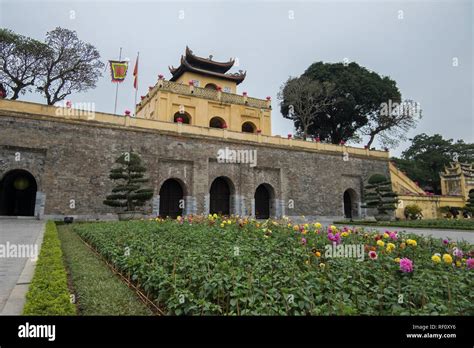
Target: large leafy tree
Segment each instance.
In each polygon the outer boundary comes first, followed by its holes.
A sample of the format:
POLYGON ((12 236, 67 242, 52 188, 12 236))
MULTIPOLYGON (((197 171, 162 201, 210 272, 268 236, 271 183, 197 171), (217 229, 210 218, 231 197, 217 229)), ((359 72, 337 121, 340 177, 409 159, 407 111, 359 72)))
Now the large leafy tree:
POLYGON ((10 30, 1 28, 0 31, 0 83, 5 88, 6 96, 15 101, 20 95, 32 90, 37 78, 43 74, 43 65, 46 57, 49 53, 48 47, 43 43, 38 41, 15 33, 10 30))
POLYGON ((278 95, 280 102, 282 114, 287 118, 292 119, 295 123, 298 132, 301 133, 302 138, 307 139, 309 127, 314 126, 315 119, 317 114, 326 111, 335 103, 336 99, 334 93, 334 85, 329 82, 321 82, 305 76, 295 78, 289 78, 282 87, 278 95))
POLYGON ((440 194, 441 192, 439 173, 451 162, 456 161, 474 163, 474 144, 465 143, 462 139, 454 143, 452 139, 444 139, 439 133, 432 136, 422 133, 411 139, 412 143, 410 147, 403 152, 400 159, 394 158, 393 160, 399 169, 403 170, 413 180, 418 182, 424 189, 432 188, 435 193, 440 194))
POLYGON ((143 188, 141 184, 148 182, 149 178, 145 178, 146 167, 143 166, 142 161, 139 155, 131 151, 122 154, 116 161, 117 167, 112 169, 110 173, 109 178, 115 182, 115 186, 112 190, 111 194, 107 196, 103 203, 106 205, 114 207, 123 207, 127 211, 133 212, 138 207, 142 207, 153 195, 153 190, 149 188, 143 188))
POLYGON ((382 104, 392 100, 400 100, 400 94, 395 82, 387 77, 383 77, 360 66, 356 63, 345 64, 339 63, 328 63, 319 62, 312 64, 302 75, 324 83, 331 83, 334 87, 334 93, 337 101, 326 110, 316 113, 313 125, 309 127, 309 133, 320 137, 321 140, 333 143, 337 143, 357 138, 356 132, 368 124, 370 115, 380 110, 382 104))
POLYGON ((46 34, 46 43, 50 49, 48 54, 45 60, 43 69, 44 73, 40 77, 40 82, 38 88, 44 95, 49 106, 64 99, 72 93, 85 91, 91 88, 95 88, 97 80, 102 74, 104 63, 100 61, 100 55, 98 51, 94 46, 79 39, 75 31, 58 27, 46 34))

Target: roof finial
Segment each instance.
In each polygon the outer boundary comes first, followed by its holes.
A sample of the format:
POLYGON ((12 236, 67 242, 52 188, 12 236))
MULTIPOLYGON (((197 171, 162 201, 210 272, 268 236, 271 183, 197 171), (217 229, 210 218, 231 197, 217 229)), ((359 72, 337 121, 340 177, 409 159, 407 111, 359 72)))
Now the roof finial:
POLYGON ((214 55, 209 55, 209 60, 212 60, 213 56, 214 55))

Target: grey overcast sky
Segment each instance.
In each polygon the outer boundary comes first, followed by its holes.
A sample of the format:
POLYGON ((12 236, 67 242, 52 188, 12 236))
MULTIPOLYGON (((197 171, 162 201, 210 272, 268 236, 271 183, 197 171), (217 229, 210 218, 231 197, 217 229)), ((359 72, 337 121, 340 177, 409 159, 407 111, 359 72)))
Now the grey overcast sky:
MULTIPOLYGON (((340 62, 347 59, 395 80, 403 96, 419 102, 423 110, 423 118, 409 136, 424 132, 430 134, 439 133, 448 138, 463 139, 468 142, 474 142, 473 81, 473 52, 474 12, 472 0, 426 1, 216 1, 42 1, 0 0, 0 26, 37 39, 43 39, 46 32, 58 26, 76 30, 80 39, 91 43, 98 48, 104 61, 118 58, 119 48, 123 46, 123 57, 129 58, 131 63, 127 80, 120 86, 118 112, 133 108, 134 96, 132 71, 137 51, 140 51, 139 81, 139 95, 146 94, 148 86, 154 85, 160 72, 169 78, 168 65, 177 66, 187 44, 197 54, 206 57, 212 53, 215 60, 226 60, 231 57, 238 58, 239 65, 230 71, 247 70, 247 78, 239 87, 238 92, 248 91, 249 95, 261 98, 271 95, 273 104, 272 129, 274 135, 285 135, 293 131, 293 124, 280 115, 277 97, 278 89, 289 76, 299 76, 313 61, 340 62), (453 67, 454 59, 459 63, 453 67)), ((113 112, 115 88, 106 69, 95 90, 68 97, 72 102, 94 102, 97 111, 113 112)), ((44 102, 41 95, 23 95, 22 100, 44 102)), ((398 156, 407 145, 406 141, 391 153, 398 156)))

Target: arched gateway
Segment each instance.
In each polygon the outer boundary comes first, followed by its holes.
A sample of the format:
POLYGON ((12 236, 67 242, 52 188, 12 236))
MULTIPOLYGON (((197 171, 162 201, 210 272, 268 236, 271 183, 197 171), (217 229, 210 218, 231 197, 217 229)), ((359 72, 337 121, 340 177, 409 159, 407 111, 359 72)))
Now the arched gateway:
POLYGON ((162 184, 159 195, 160 195, 159 214, 162 217, 168 217, 175 218, 183 215, 184 193, 182 186, 178 180, 174 179, 168 179, 162 184))
POLYGON ((35 179, 32 174, 25 170, 19 169, 18 169, 7 172, 0 182, 0 215, 15 216, 34 216, 35 210, 35 204, 37 189, 37 184, 35 179))

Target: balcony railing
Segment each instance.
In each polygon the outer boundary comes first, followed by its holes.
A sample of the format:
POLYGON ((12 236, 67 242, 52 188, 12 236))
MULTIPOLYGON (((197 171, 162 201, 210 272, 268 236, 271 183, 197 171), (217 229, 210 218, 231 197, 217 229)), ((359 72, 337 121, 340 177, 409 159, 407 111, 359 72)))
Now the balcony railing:
POLYGON ((179 83, 164 80, 160 80, 149 92, 145 97, 137 106, 137 112, 141 110, 148 101, 159 91, 166 91, 182 95, 186 95, 216 101, 223 103, 244 105, 255 108, 264 109, 270 109, 269 101, 250 97, 247 97, 236 94, 219 91, 207 88, 195 87, 191 87, 187 85, 179 83))

